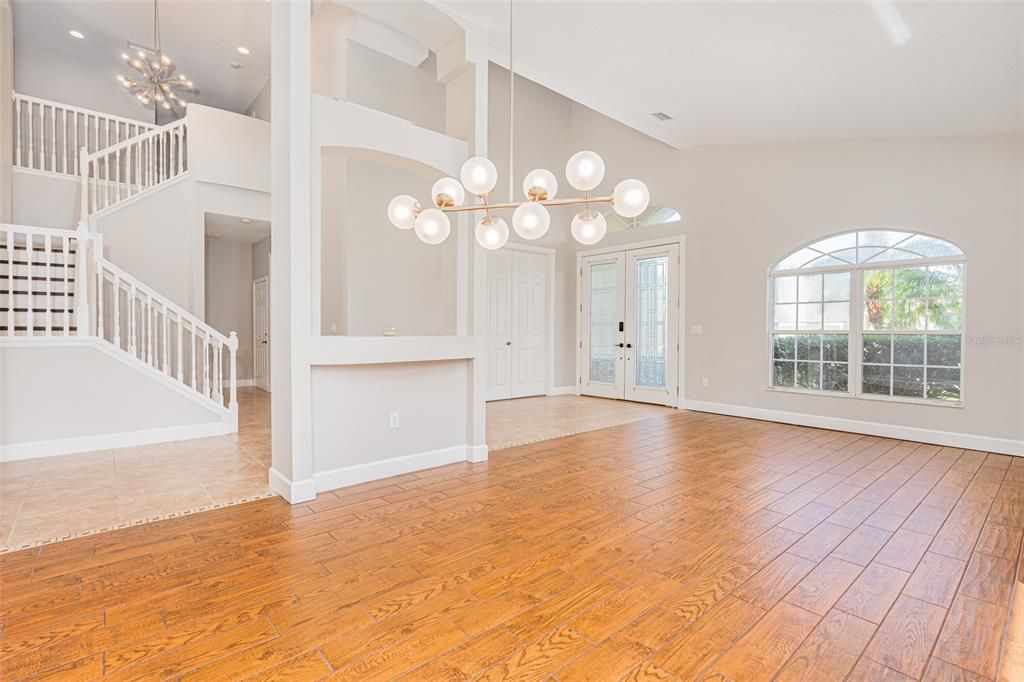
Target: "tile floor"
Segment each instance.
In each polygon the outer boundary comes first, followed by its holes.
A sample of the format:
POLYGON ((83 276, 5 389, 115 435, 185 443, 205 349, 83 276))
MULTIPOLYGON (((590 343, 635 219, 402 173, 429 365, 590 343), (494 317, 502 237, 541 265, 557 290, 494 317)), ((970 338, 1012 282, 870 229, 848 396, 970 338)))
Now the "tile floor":
MULTIPOLYGON (((18 549, 268 496, 267 471, 270 465, 270 394, 256 388, 239 389, 240 433, 226 436, 12 462, 0 463, 0 552, 18 549)), ((559 396, 517 399, 487 403, 487 425, 491 450, 624 424, 676 412, 672 408, 589 397, 559 396)))
POLYGON ((568 395, 562 396, 524 398, 487 402, 487 430, 489 450, 497 450, 505 447, 595 430, 637 421, 657 416, 674 414, 676 409, 663 406, 583 396, 568 395))
POLYGON ((268 496, 267 472, 270 462, 270 394, 254 388, 239 389, 239 433, 218 437, 11 462, 0 463, 0 552, 194 511, 268 496))

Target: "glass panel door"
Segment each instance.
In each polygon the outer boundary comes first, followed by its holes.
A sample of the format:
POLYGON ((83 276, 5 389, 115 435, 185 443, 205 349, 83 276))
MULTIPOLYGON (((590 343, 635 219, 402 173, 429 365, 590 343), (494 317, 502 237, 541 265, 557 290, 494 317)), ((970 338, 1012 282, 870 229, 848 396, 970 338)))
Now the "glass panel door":
POLYGON ((605 255, 583 258, 582 317, 581 394, 620 398, 624 396, 623 366, 624 304, 624 254, 605 255))
POLYGON ((627 303, 624 363, 627 376, 626 399, 676 405, 676 391, 678 352, 678 246, 671 245, 628 252, 627 303))
POLYGON ((666 384, 667 342, 667 329, 668 257, 663 255, 637 259, 635 263, 636 273, 635 302, 636 328, 634 364, 636 386, 655 388, 664 388, 666 384))

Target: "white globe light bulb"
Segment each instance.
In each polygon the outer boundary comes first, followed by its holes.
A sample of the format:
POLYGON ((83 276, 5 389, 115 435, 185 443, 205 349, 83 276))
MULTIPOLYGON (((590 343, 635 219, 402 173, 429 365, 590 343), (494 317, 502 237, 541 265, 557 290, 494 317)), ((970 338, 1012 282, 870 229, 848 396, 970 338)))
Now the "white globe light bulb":
POLYGON ((420 206, 417 200, 413 197, 406 195, 398 195, 389 203, 387 211, 389 220, 392 224, 400 229, 407 230, 413 228, 420 206))
POLYGON ((599 155, 590 151, 582 151, 573 155, 569 160, 566 166, 566 177, 570 185, 580 191, 589 191, 594 189, 602 182, 605 172, 605 164, 599 155))
POLYGON ((541 201, 553 199, 557 192, 557 181, 555 177, 551 172, 544 169, 536 169, 527 174, 523 183, 523 190, 528 199, 532 201, 541 201))
POLYGON ((443 212, 437 209, 425 209, 416 217, 414 227, 417 236, 425 243, 433 245, 442 243, 450 235, 451 225, 448 216, 443 212))
POLYGON ((497 181, 497 171, 493 163, 484 157, 474 157, 467 160, 462 167, 460 174, 461 182, 470 193, 479 196, 487 194, 493 189, 497 181))
POLYGON ((518 205, 513 214, 512 221, 515 232, 524 239, 532 240, 540 238, 548 231, 550 224, 550 215, 546 207, 539 203, 532 201, 518 205))
POLYGON ((606 220, 602 214, 592 209, 586 209, 576 215, 573 219, 571 225, 571 232, 574 238, 580 243, 586 245, 591 245, 600 241, 605 235, 607 231, 607 224, 606 220))
POLYGON ((622 181, 615 186, 613 193, 613 206, 616 213, 625 218, 632 218, 638 216, 646 210, 649 204, 650 197, 648 188, 644 183, 636 179, 628 179, 622 181))
POLYGON ((434 204, 439 207, 445 207, 458 206, 462 205, 465 199, 465 193, 464 189, 457 179, 446 177, 437 181, 432 187, 431 194, 434 204))
POLYGON ((475 236, 477 241, 484 249, 495 250, 500 248, 506 244, 509 238, 509 230, 508 226, 504 220, 495 216, 482 218, 477 224, 475 230, 475 236))

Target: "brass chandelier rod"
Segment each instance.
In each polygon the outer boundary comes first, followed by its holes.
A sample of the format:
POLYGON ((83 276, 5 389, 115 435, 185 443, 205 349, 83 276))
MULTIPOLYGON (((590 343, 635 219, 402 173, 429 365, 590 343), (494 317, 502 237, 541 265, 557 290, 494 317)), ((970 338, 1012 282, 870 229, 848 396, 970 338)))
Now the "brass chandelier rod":
MULTIPOLYGON (((446 213, 457 213, 481 210, 488 211, 495 209, 515 209, 524 202, 512 202, 492 204, 486 203, 486 196, 483 204, 471 204, 459 206, 440 206, 440 210, 446 213)), ((535 202, 545 206, 565 206, 588 205, 592 203, 603 203, 614 204, 614 196, 594 197, 585 196, 580 198, 544 200, 535 202)))

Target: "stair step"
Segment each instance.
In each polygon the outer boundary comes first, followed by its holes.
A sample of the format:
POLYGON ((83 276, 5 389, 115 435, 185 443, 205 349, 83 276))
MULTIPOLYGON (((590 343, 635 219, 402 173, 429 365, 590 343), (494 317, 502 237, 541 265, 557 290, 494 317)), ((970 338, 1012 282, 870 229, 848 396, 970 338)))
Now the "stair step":
MULTIPOLYGON (((33 307, 31 311, 33 313, 44 314, 48 312, 65 314, 74 311, 68 308, 41 308, 33 307)), ((28 307, 14 307, 13 312, 18 313, 25 313, 29 312, 28 307)), ((0 306, 0 312, 4 313, 12 311, 11 307, 0 306)))
MULTIPOLYGON (((13 329, 16 332, 21 331, 23 332, 28 331, 27 327, 22 325, 15 325, 13 329)), ((65 328, 61 326, 51 326, 51 332, 61 332, 65 331, 65 328)), ((33 331, 42 332, 46 331, 46 326, 39 326, 33 325, 33 331)), ((0 325, 0 332, 4 332, 9 330, 8 325, 0 325)), ((68 326, 66 331, 77 332, 77 326, 68 326)))
POLYGON ((33 261, 31 263, 27 261, 17 260, 12 261, 0 259, 0 265, 16 265, 25 266, 29 265, 47 267, 65 267, 76 268, 76 263, 43 262, 33 261))
POLYGON ((5 279, 21 280, 42 281, 57 282, 62 283, 66 281, 71 283, 75 281, 73 277, 66 280, 63 278, 35 276, 35 275, 29 277, 25 275, 16 275, 10 276, 5 273, 0 276, 0 280, 5 279))
MULTIPOLYGON (((35 290, 31 291, 18 289, 14 289, 13 295, 18 296, 26 296, 30 295, 37 296, 61 296, 74 297, 76 293, 58 291, 48 292, 44 290, 35 290)), ((0 295, 9 295, 13 293, 8 289, 0 289, 0 295)), ((63 283, 63 278, 59 282, 63 283)))
MULTIPOLYGON (((28 249, 25 244, 15 244, 10 247, 6 244, 0 245, 0 249, 12 248, 16 251, 24 251, 28 249)), ((54 248, 54 243, 62 246, 62 242, 58 240, 51 241, 51 247, 49 252, 54 253, 64 253, 63 248, 54 248)), ((47 252, 46 246, 33 246, 31 250, 35 252, 47 252)), ((77 249, 69 249, 68 253, 73 255, 77 253, 77 249)))

